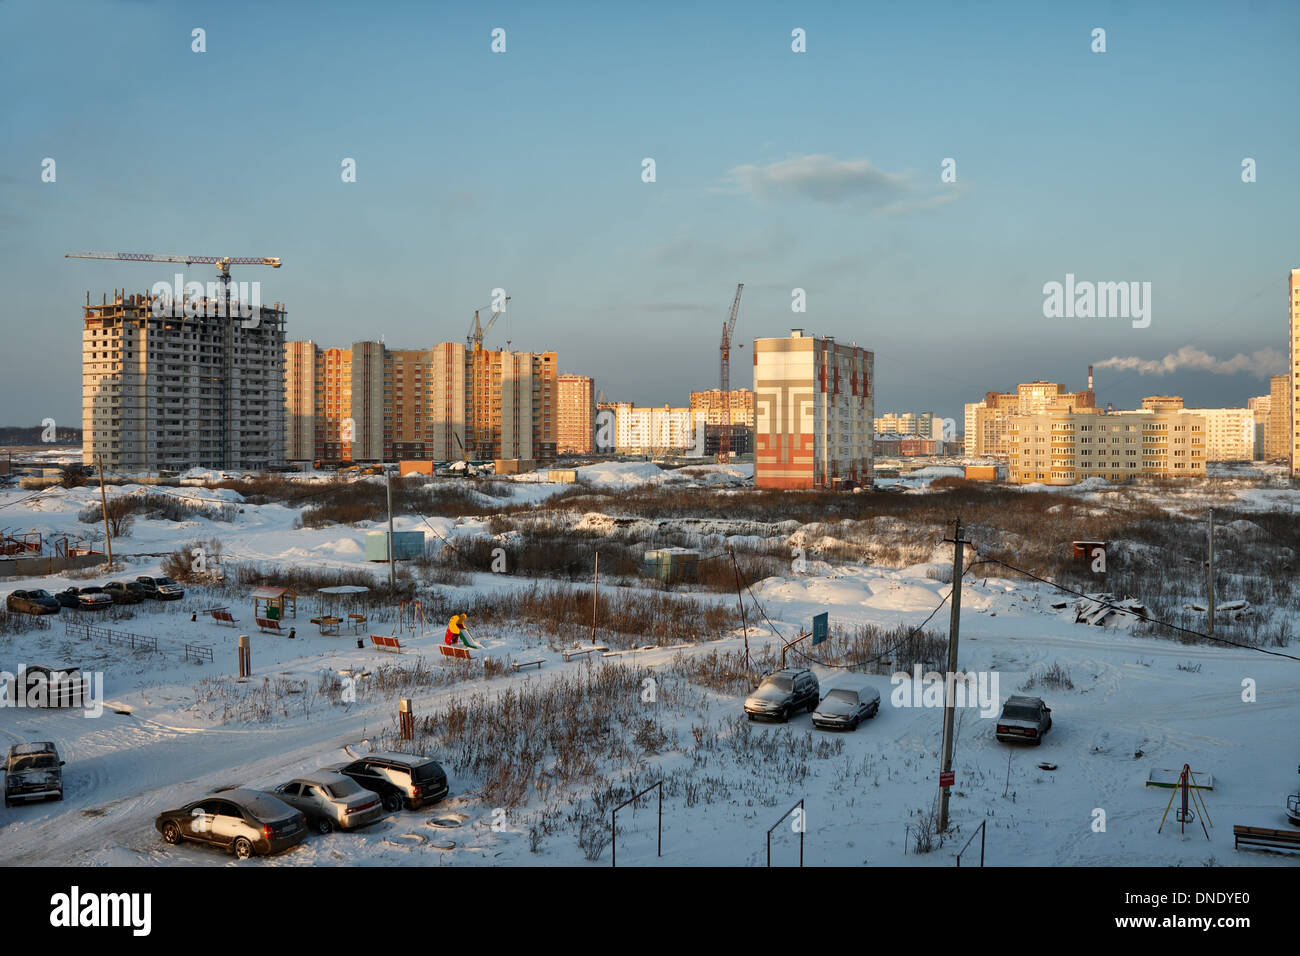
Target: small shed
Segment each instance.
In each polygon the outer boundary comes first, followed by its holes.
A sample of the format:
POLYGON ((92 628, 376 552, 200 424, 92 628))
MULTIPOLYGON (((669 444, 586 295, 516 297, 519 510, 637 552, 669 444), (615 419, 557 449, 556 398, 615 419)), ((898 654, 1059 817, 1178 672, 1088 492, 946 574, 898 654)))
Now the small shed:
POLYGON ((700 551, 675 547, 646 551, 643 558, 642 573, 647 576, 655 578, 667 584, 697 580, 700 551))
POLYGON ((261 586, 253 590, 254 608, 254 617, 272 620, 283 620, 286 615, 296 618, 296 603, 297 593, 291 588, 275 586, 261 586))
POLYGON ((565 469, 549 468, 547 475, 548 481, 555 483, 577 483, 577 473, 576 469, 565 469))
MULTIPOLYGON (((393 556, 394 560, 414 559, 422 556, 425 548, 425 535, 423 531, 394 531, 392 535, 393 541, 393 556)), ((389 533, 385 530, 367 533, 365 551, 366 559, 370 561, 389 561, 388 539, 389 533)))
POLYGON ((1074 560, 1087 563, 1097 557, 1095 552, 1099 548, 1104 561, 1108 543, 1104 541, 1079 541, 1072 541, 1072 551, 1074 560))

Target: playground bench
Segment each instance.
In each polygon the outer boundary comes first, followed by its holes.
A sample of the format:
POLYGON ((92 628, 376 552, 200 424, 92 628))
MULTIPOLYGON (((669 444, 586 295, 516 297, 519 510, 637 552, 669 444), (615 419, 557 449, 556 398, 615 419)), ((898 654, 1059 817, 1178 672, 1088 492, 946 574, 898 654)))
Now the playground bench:
POLYGON ((359 633, 368 624, 366 615, 355 613, 348 613, 348 621, 355 633, 359 633))
POLYGON ((524 661, 512 661, 512 668, 516 671, 529 666, 536 666, 539 670, 544 662, 542 659, 536 659, 538 660, 524 661))
POLYGON ((209 612, 214 621, 221 624, 227 624, 233 627, 239 623, 238 619, 233 618, 229 611, 224 609, 212 609, 209 612))
POLYGON ((370 635, 371 642, 377 647, 400 652, 403 646, 397 638, 388 636, 374 635, 370 635))
POLYGON ((279 621, 265 618, 257 618, 256 622, 259 629, 264 632, 279 634, 283 633, 281 629, 279 621))
POLYGON ((561 652, 565 661, 568 662, 578 655, 583 655, 589 659, 590 654, 601 649, 596 647, 579 649, 566 649, 561 652))
POLYGON ((1240 849, 1243 845, 1250 848, 1300 851, 1300 832, 1279 830, 1270 828, 1234 825, 1234 849, 1240 849))
POLYGON ((453 658, 468 660, 472 660, 470 653, 468 648, 460 646, 443 644, 437 646, 443 656, 453 658))

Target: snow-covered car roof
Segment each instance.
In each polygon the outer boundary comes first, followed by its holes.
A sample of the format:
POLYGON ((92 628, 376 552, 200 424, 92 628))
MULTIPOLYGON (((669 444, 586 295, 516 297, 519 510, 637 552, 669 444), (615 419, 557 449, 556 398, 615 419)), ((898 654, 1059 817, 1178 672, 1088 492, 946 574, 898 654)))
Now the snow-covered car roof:
POLYGON ((57 752, 54 743, 50 742, 29 742, 31 743, 18 744, 14 745, 10 751, 10 756, 15 756, 57 752))

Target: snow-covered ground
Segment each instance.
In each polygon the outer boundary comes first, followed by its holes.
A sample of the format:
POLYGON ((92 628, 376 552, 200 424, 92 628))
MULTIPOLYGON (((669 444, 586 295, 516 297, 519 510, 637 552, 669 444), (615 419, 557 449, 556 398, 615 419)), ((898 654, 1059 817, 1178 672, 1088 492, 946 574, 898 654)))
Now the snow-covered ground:
MULTIPOLYGON (((524 630, 474 633, 489 657, 545 661, 540 668, 407 691, 419 716, 436 714, 451 700, 542 686, 590 667, 634 667, 658 675, 658 703, 629 698, 629 713, 654 720, 668 742, 600 767, 607 779, 692 781, 692 795, 664 796, 663 863, 693 865, 752 865, 764 862, 764 833, 796 800, 806 801, 805 863, 948 866, 981 821, 987 822, 987 862, 1010 865, 1295 865, 1286 855, 1233 851, 1234 823, 1285 828, 1284 797, 1298 788, 1300 663, 1244 649, 1175 643, 1077 623, 1047 586, 968 575, 963 586, 960 667, 997 683, 998 703, 1055 664, 1067 672, 1073 688, 1034 687, 1052 708, 1053 727, 1041 747, 1013 747, 994 740, 995 718, 968 707, 959 712, 951 812, 958 830, 932 853, 915 856, 910 832, 937 791, 942 709, 898 704, 901 687, 884 674, 867 677, 882 696, 881 713, 850 734, 820 732, 803 713, 784 726, 744 722, 741 697, 687 684, 682 657, 744 649, 741 627, 717 642, 567 663, 549 643, 524 630), (1213 775, 1208 842, 1197 821, 1183 834, 1172 815, 1157 834, 1171 791, 1144 786, 1151 770, 1184 766, 1213 775)), ((64 635, 64 622, 86 617, 65 609, 50 625, 0 638, 0 669, 13 672, 28 662, 102 672, 107 706, 97 719, 75 712, 0 708, 0 743, 55 740, 66 762, 64 801, 0 810, 0 864, 228 865, 232 858, 206 847, 164 845, 153 827, 154 816, 230 783, 262 788, 368 749, 377 732, 393 729, 397 700, 362 690, 351 704, 319 692, 322 674, 353 676, 386 665, 440 664, 441 621, 399 656, 357 645, 353 635, 321 636, 300 610, 295 641, 256 632, 250 599, 230 603, 238 629, 190 618, 191 601, 149 606, 113 627, 158 638, 166 652, 154 654, 64 635), (243 686, 233 681, 238 633, 252 633, 254 680, 243 686), (260 717, 248 703, 265 677, 286 689, 260 717), (171 649, 187 642, 212 647, 214 663, 189 663, 171 649)), ((484 782, 449 770, 453 795, 432 810, 400 812, 359 833, 312 836, 292 852, 244 865, 584 864, 575 829, 562 822, 532 851, 528 832, 545 806, 534 800, 501 814, 476 795, 484 782)), ((898 569, 809 562, 806 568, 754 584, 747 637, 752 650, 808 629, 813 615, 828 610, 834 627, 920 625, 948 595, 940 561, 898 569)), ((101 581, 157 572, 159 557, 183 541, 219 537, 229 561, 378 571, 364 557, 365 527, 296 528, 298 508, 247 504, 233 491, 186 487, 169 492, 238 509, 233 522, 136 520, 132 535, 114 547, 128 567, 101 581)), ((94 530, 76 515, 98 499, 98 488, 0 491, 0 527, 87 540, 94 530)), ((752 476, 745 465, 664 472, 648 462, 584 467, 581 481, 615 490, 666 481, 731 482, 752 476)), ((654 801, 619 813, 618 861, 629 865, 654 863, 654 801)), ((402 518, 397 530, 425 530, 429 545, 489 533, 487 519, 402 518)), ((773 863, 794 863, 799 839, 787 823, 773 831, 773 863)), ((561 486, 522 480, 510 482, 515 498, 541 506, 561 486)), ((1239 496, 1259 507, 1295 506, 1294 493, 1251 487, 1239 496)), ((527 579, 480 573, 465 591, 529 587, 527 579)), ((57 575, 6 582, 3 590, 88 583, 57 575)), ((609 516, 585 515, 568 518, 594 532, 609 516)), ((824 692, 842 671, 814 664, 824 692)), ((590 784, 567 795, 574 808, 592 797, 590 784)), ((736 603, 734 595, 698 594, 699 600, 736 603)), ((946 633, 946 605, 928 627, 946 633)))

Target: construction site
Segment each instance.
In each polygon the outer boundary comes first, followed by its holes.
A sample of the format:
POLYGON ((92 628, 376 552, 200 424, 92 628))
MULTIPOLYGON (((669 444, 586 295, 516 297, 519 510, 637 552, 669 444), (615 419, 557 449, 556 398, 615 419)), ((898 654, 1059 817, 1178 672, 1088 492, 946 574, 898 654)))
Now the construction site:
POLYGON ((262 470, 284 462, 284 374, 285 310, 279 302, 268 307, 231 296, 230 265, 281 266, 278 258, 196 257, 111 253, 72 253, 67 258, 78 258, 216 265, 221 288, 191 283, 172 294, 155 285, 153 292, 132 294, 116 289, 95 305, 86 292, 83 331, 83 464, 134 474, 201 467, 215 469, 262 470))

